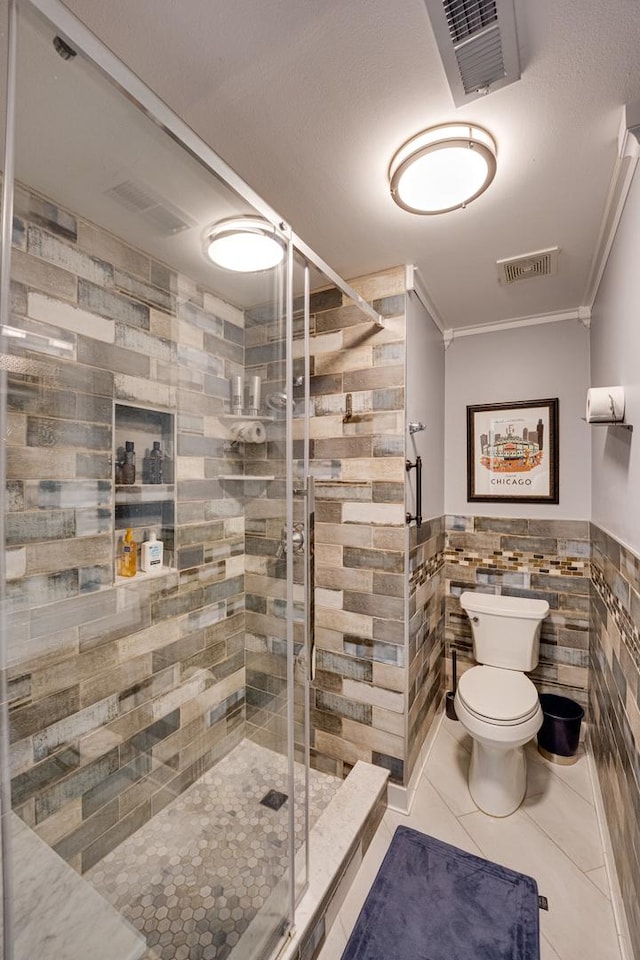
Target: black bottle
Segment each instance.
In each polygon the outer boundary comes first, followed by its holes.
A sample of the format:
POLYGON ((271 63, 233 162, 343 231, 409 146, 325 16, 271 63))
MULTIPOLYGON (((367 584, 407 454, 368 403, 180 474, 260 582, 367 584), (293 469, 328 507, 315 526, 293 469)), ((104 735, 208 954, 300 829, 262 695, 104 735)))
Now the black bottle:
POLYGON ((121 484, 130 485, 135 483, 136 468, 135 467, 135 462, 134 441, 125 441, 125 455, 121 470, 121 484))
POLYGON ((151 484, 161 484, 163 481, 163 460, 159 441, 154 441, 152 450, 151 450, 147 459, 147 482, 151 484))

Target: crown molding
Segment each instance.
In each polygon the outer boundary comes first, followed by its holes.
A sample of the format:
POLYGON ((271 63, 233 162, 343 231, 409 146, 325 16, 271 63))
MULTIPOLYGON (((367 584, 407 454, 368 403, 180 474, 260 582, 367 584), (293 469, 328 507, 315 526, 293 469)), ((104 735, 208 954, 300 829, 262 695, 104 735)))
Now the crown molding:
POLYGON ((627 105, 623 109, 618 139, 618 152, 613 171, 585 291, 584 301, 591 309, 595 300, 615 237, 637 166, 640 153, 640 100, 627 105))
POLYGON ((514 329, 570 320, 578 320, 586 327, 590 326, 591 310, 583 305, 563 312, 540 315, 509 319, 495 323, 469 326, 465 327, 445 330, 443 334, 445 342, 464 337, 502 331, 509 329, 514 329))
POLYGON ((445 331, 441 316, 418 274, 418 268, 412 264, 405 264, 405 287, 407 291, 413 291, 421 302, 429 314, 432 320, 440 332, 444 335, 445 331))

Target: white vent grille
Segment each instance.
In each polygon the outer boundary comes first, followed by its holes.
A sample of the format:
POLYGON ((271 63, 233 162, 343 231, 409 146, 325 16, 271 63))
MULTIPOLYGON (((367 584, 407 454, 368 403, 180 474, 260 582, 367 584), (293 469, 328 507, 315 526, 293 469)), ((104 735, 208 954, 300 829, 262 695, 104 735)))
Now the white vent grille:
POLYGON ((520 67, 513 0, 425 0, 440 53, 455 104, 459 106, 519 79, 520 67))
POLYGON ((184 212, 155 193, 149 188, 133 180, 126 180, 105 191, 105 194, 115 200, 132 213, 136 214, 146 221, 156 232, 170 236, 196 226, 196 222, 184 212))
POLYGON ((494 84, 504 78, 506 73, 502 51, 502 42, 498 26, 494 25, 480 34, 470 38, 462 44, 456 47, 455 51, 463 87, 466 94, 471 94, 483 89, 488 89, 494 84))
POLYGON ((452 41, 457 43, 482 30, 489 25, 497 21, 497 13, 495 0, 444 0, 444 6, 452 41))
POLYGON ((555 247, 514 258, 503 259, 496 262, 500 277, 500 282, 508 284, 530 278, 555 275, 557 271, 559 248, 555 247))

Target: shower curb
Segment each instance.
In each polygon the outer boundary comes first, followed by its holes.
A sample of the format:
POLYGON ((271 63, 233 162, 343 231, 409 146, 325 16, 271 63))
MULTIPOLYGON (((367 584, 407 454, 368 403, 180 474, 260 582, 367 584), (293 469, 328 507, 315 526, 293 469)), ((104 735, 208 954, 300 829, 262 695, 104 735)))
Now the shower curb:
POLYGON ((387 807, 387 789, 388 771, 359 760, 311 831, 309 849, 309 885, 297 908, 295 927, 273 960, 313 960, 321 949, 387 807))

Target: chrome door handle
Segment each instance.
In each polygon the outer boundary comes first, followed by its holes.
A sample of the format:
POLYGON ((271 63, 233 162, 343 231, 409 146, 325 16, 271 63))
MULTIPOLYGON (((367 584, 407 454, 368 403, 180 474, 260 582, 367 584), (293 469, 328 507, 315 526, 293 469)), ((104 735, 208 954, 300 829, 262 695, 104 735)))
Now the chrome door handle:
POLYGON ((307 478, 306 505, 306 529, 308 542, 306 552, 306 566, 305 577, 307 594, 306 599, 306 647, 308 670, 308 677, 310 682, 314 681, 316 666, 315 633, 315 500, 315 480, 310 474, 307 478))

